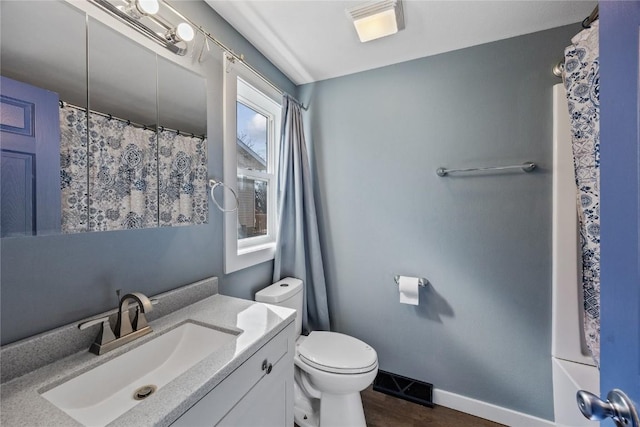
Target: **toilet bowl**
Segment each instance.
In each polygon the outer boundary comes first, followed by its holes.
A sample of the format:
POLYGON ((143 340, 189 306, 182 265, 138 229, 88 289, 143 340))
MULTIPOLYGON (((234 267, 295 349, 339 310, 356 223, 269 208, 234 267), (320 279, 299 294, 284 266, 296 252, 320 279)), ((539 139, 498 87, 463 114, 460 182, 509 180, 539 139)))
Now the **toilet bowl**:
POLYGON ((296 349, 294 357, 295 369, 294 400, 294 415, 296 424, 302 427, 334 427, 339 426, 366 427, 360 392, 372 383, 378 373, 378 363, 376 351, 365 343, 353 337, 335 332, 315 331, 306 336, 301 335, 301 317, 303 296, 301 279, 286 278, 258 292, 255 297, 256 301, 297 309, 298 313, 296 320, 296 349))

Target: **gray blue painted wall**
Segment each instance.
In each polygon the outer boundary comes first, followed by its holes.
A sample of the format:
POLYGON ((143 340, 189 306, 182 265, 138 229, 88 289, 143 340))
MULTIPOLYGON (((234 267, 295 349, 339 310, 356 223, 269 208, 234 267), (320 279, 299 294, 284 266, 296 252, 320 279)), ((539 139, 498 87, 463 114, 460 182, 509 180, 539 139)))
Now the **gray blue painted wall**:
MULTIPOLYGON (((116 306, 115 290, 138 291, 152 295, 214 275, 220 277, 220 293, 251 299, 257 289, 271 282, 272 262, 267 262, 231 275, 223 275, 223 216, 210 201, 209 208, 211 213, 209 224, 198 226, 5 239, 1 240, 0 259, 1 340, 4 344, 111 309, 116 306)), ((246 60, 282 89, 293 94, 297 87, 203 1, 180 1, 174 5, 184 14, 203 26, 234 51, 245 55, 246 60)), ((219 63, 206 78, 210 93, 208 111, 209 175, 222 178, 222 97, 223 67, 219 63)), ((212 50, 218 58, 210 59, 211 63, 221 62, 222 54, 212 45, 212 50)))
POLYGON ((306 125, 311 135, 313 165, 333 329, 361 338, 377 350, 381 369, 435 384, 436 388, 551 420, 553 416, 550 352, 551 332, 551 249, 552 85, 560 82, 550 71, 580 27, 572 25, 302 86, 298 98, 311 104, 306 125), (540 165, 533 174, 514 173, 437 177, 436 168, 518 164, 530 160, 540 165), (420 306, 400 305, 394 274, 425 277, 431 284, 420 293, 420 306))

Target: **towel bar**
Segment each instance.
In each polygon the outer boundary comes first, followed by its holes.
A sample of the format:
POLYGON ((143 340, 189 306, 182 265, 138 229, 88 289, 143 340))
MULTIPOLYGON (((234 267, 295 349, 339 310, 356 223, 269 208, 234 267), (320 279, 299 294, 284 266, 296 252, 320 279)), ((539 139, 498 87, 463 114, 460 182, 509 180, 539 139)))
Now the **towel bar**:
POLYGON ((534 162, 526 162, 521 165, 498 166, 494 167, 466 168, 468 169, 453 169, 439 168, 436 170, 436 174, 441 177, 443 177, 452 172, 463 172, 486 171, 503 170, 516 169, 520 169, 525 172, 530 172, 534 170, 537 166, 534 162))

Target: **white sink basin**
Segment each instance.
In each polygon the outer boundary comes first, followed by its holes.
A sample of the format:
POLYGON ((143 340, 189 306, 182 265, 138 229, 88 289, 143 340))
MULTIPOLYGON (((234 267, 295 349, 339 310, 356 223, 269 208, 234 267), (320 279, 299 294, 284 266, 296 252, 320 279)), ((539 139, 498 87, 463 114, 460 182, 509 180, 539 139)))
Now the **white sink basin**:
POLYGON ((237 338, 238 332, 219 330, 187 322, 170 331, 90 370, 42 394, 48 400, 82 424, 94 426, 104 426, 129 410, 141 401, 134 399, 134 395, 139 388, 150 385, 159 389, 217 350, 225 344, 237 338))

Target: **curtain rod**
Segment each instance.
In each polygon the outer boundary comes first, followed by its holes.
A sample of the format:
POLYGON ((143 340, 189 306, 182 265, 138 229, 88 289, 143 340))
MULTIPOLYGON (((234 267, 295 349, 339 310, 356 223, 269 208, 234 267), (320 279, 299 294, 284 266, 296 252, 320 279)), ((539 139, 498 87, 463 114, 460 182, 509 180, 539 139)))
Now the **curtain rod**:
POLYGON ((590 28, 590 24, 592 23, 599 18, 599 5, 596 5, 591 14, 582 21, 582 27, 586 29, 586 28, 590 28))
POLYGON ((209 40, 211 41, 228 54, 232 56, 234 59, 239 61, 253 73, 276 91, 282 95, 287 95, 304 110, 308 111, 308 106, 304 106, 304 104, 292 96, 281 89, 273 83, 244 59, 243 55, 236 54, 235 52, 213 36, 210 32, 205 31, 203 27, 197 24, 189 18, 185 16, 177 10, 165 0, 163 4, 169 8, 176 15, 187 22, 195 28, 209 40))
MULTIPOLYGON (((157 131, 166 131, 175 133, 178 135, 201 139, 206 139, 206 135, 196 135, 192 133, 188 133, 174 129, 163 127, 165 126, 147 125, 135 122, 98 111, 89 110, 90 113, 104 117, 110 120, 116 120, 127 124, 128 125, 146 130, 157 131)), ((67 107, 87 112, 87 108, 69 103, 61 100, 59 102, 60 108, 67 107)))
MULTIPOLYGON (((581 24, 584 29, 588 29, 595 20, 599 19, 599 5, 596 5, 590 15, 583 20, 581 24)), ((558 77, 562 77, 562 73, 564 68, 564 59, 555 65, 552 69, 553 74, 558 77)))

